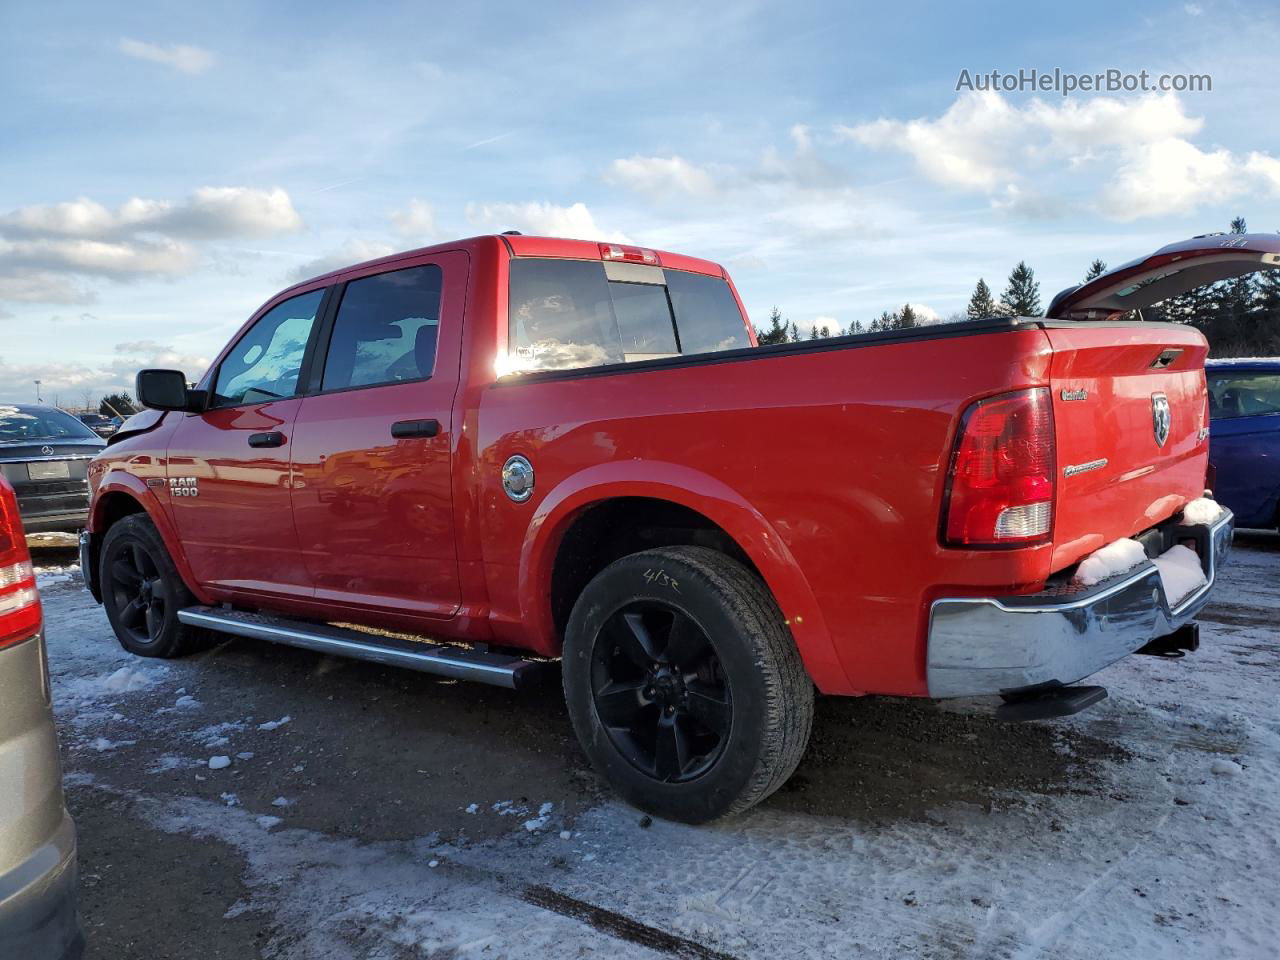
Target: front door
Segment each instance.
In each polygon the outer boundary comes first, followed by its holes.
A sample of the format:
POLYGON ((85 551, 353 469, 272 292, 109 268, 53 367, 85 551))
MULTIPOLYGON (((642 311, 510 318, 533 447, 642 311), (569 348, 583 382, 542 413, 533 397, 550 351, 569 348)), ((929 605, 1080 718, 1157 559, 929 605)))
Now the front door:
POLYGON ((451 489, 452 407, 458 380, 460 342, 468 264, 466 253, 443 253, 414 266, 354 279, 334 293, 339 303, 329 329, 322 332, 311 388, 295 420, 291 447, 293 462, 293 511, 302 550, 319 601, 417 618, 448 618, 458 610, 460 596, 451 489))
POLYGON ((290 503, 290 446, 294 424, 300 408, 299 377, 325 291, 318 290, 288 299, 267 311, 244 332, 209 380, 209 407, 201 414, 186 414, 172 436, 167 465, 169 503, 195 578, 200 583, 226 592, 309 597, 312 589, 301 555, 290 503))

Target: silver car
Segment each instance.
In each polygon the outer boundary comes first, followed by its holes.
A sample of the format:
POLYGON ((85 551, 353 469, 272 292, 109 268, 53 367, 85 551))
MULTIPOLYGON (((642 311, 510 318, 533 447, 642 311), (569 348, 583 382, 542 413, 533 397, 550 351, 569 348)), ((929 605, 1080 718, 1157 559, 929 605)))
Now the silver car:
POLYGON ((83 955, 84 946, 76 911, 77 870, 75 828, 64 804, 60 764, 51 707, 48 672, 41 626, 41 610, 16 498, 10 485, 0 476, 0 958, 11 960, 72 960, 83 955))

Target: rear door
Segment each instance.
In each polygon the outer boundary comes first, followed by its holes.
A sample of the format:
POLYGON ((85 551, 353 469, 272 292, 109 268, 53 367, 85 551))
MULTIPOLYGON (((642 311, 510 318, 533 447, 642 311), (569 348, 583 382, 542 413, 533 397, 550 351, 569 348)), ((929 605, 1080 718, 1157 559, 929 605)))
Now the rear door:
POLYGON ((325 292, 317 290, 288 299, 264 313, 239 338, 209 378, 210 402, 204 413, 184 415, 171 437, 167 466, 170 507, 195 578, 200 583, 236 592, 307 597, 311 591, 308 573, 301 557, 291 510, 289 460, 293 426, 300 406, 300 379, 325 292))
POLYGON ((451 408, 457 387, 468 260, 464 252, 445 252, 407 267, 352 279, 336 291, 337 309, 322 335, 309 396, 302 403, 292 432, 293 512, 303 555, 318 599, 345 606, 429 618, 448 618, 458 610, 460 595, 451 492, 451 452, 456 440, 451 408))

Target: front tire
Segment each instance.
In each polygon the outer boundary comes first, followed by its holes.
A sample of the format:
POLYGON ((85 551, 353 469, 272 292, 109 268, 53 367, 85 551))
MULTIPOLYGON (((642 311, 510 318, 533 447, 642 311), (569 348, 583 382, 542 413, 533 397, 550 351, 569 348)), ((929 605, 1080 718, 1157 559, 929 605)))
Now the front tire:
POLYGON ((203 631, 180 622, 177 617, 178 610, 198 603, 179 574, 153 522, 143 514, 133 514, 110 527, 104 539, 100 560, 103 605, 109 621, 123 648, 139 656, 163 658, 180 657, 203 647, 206 636, 203 631))
POLYGON ((563 654, 563 684, 575 732, 594 767, 631 804, 667 819, 699 823, 743 811, 769 796, 789 778, 805 752, 813 718, 814 692, 782 614, 764 584, 741 564, 720 552, 700 547, 670 547, 629 555, 604 568, 584 589, 569 618, 563 654))

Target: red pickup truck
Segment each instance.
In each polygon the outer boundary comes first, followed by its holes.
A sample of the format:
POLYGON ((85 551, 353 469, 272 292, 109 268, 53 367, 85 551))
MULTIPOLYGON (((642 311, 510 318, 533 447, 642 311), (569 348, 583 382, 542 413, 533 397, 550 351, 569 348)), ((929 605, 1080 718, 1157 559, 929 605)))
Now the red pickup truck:
POLYGON ((1000 318, 760 347, 725 269, 699 258, 614 244, 502 234, 457 241, 350 267, 281 291, 252 317, 193 388, 179 371, 142 371, 136 391, 148 410, 130 420, 91 465, 92 510, 81 544, 84 575, 125 648, 143 656, 178 657, 217 631, 515 687, 558 658, 573 725, 591 762, 633 804, 691 823, 746 809, 780 787, 802 758, 815 695, 1002 696, 1009 720, 1065 715, 1097 701, 1106 690, 1072 685, 1132 651, 1177 654, 1196 645, 1194 622, 1233 537, 1231 515, 1181 511, 1205 493, 1208 439, 1203 336, 1188 326, 1116 319, 1200 283, 1280 265, 1280 236, 1207 237, 1173 245, 1058 296, 1046 318, 1000 318), (1082 579, 1080 561, 1115 541, 1136 541, 1137 556, 1082 579), (1173 548, 1194 550, 1193 590, 1175 590, 1159 561, 1173 548))

